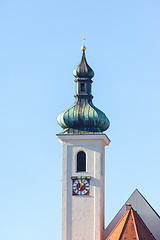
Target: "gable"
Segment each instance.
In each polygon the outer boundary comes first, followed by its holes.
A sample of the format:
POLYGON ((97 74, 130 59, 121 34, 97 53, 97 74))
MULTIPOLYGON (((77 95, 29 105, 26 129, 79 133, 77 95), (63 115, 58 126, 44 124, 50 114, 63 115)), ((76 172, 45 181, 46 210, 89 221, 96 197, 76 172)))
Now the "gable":
POLYGON ((129 205, 127 205, 127 209, 125 214, 124 215, 118 223, 114 229, 111 233, 106 240, 120 240, 131 239, 152 240, 156 240, 145 224, 136 211, 129 205), (129 207, 131 208, 128 208, 129 207))
POLYGON ((160 240, 160 217, 147 201, 137 189, 133 192, 133 193, 120 210, 111 222, 104 231, 104 239, 106 239, 113 230, 125 213, 126 211, 126 204, 131 204, 135 211, 137 211, 139 215, 146 225, 150 231, 156 239, 156 240, 160 240))

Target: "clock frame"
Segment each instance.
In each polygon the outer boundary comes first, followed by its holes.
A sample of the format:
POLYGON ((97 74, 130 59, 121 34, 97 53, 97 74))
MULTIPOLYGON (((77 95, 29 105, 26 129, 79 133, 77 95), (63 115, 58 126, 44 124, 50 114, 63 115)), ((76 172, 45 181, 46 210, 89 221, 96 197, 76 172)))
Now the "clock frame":
POLYGON ((75 196, 82 196, 89 195, 90 193, 90 177, 72 177, 72 195, 75 196))

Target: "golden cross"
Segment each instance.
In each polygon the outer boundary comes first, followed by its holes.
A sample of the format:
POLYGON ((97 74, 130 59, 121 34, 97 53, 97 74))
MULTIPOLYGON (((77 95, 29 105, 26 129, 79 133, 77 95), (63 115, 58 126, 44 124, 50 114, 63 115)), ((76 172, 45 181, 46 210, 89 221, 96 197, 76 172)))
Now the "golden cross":
POLYGON ((81 41, 82 39, 83 41, 83 45, 84 47, 84 42, 86 39, 85 34, 83 33, 81 41))

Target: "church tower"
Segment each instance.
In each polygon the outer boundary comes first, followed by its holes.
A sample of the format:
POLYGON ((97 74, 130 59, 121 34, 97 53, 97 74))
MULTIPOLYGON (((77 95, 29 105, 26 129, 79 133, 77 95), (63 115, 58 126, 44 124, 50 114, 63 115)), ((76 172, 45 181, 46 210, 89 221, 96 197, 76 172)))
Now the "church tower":
POLYGON ((85 47, 83 44, 82 49, 82 56, 80 64, 74 69, 73 74, 75 78, 76 87, 75 102, 70 108, 61 113, 58 117, 58 123, 63 128, 63 132, 56 135, 62 144, 62 240, 103 240, 104 220, 104 183, 105 171, 104 173, 105 165, 105 146, 109 145, 110 141, 106 135, 103 132, 109 128, 109 121, 105 114, 93 105, 92 98, 93 98, 91 89, 94 72, 87 63, 85 56, 85 47))

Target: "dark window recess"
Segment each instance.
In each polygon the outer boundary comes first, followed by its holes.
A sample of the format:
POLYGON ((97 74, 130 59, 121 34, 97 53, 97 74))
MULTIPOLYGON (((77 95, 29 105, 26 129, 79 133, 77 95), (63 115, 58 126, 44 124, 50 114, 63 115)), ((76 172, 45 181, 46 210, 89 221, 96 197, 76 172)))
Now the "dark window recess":
POLYGON ((86 170, 86 156, 85 152, 81 151, 79 153, 78 151, 77 158, 77 172, 87 171, 86 170))
POLYGON ((84 92, 85 91, 85 87, 84 83, 81 83, 81 92, 84 92))

